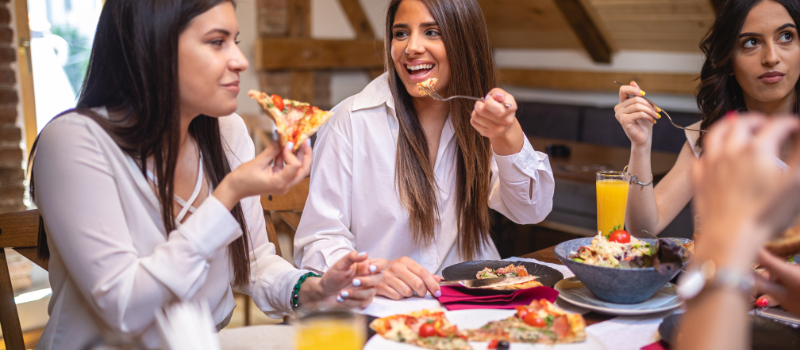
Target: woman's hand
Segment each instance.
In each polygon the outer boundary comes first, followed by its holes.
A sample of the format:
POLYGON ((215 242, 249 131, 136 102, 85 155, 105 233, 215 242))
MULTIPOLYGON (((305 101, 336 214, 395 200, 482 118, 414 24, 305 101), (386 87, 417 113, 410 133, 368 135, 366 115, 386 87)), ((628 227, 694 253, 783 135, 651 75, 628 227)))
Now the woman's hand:
POLYGON ((389 268, 384 271, 384 281, 377 286, 377 294, 394 300, 398 300, 416 295, 423 298, 429 290, 436 297, 441 296, 439 285, 440 277, 432 274, 412 259, 407 257, 403 257, 389 262, 389 268))
POLYGON ((783 308, 797 316, 800 316, 800 281, 800 266, 793 264, 789 264, 781 258, 777 257, 762 249, 759 255, 759 262, 761 266, 769 272, 769 279, 761 277, 757 279, 757 285, 759 292, 767 293, 771 299, 776 300, 770 306, 777 306, 779 303, 783 308))
POLYGON ((304 303, 324 300, 331 301, 335 300, 350 307, 365 308, 370 304, 376 293, 376 286, 383 281, 382 271, 386 268, 386 261, 382 259, 374 260, 368 259, 367 253, 358 254, 354 250, 341 259, 320 278, 308 279, 301 288, 299 298, 300 304, 304 303))
POLYGON ((471 115, 470 123, 481 135, 490 139, 494 152, 500 155, 508 155, 515 154, 521 151, 524 143, 524 134, 519 123, 516 118, 515 114, 517 107, 514 97, 503 90, 498 88, 494 88, 489 92, 484 102, 479 101, 475 103, 475 108, 471 115), (512 107, 504 107, 506 103, 512 107))
POLYGON ((309 175, 313 154, 309 144, 303 143, 295 156, 292 151, 293 146, 292 142, 281 148, 276 142, 271 144, 260 154, 250 161, 242 164, 226 176, 211 194, 230 210, 243 198, 257 195, 270 194, 280 195, 285 194, 294 186, 309 175))
POLYGON ((632 81, 630 85, 621 86, 619 92, 619 102, 614 108, 616 118, 631 141, 634 147, 649 147, 652 142, 652 127, 661 116, 651 104, 639 96, 644 96, 644 91, 642 91, 636 82, 632 81), (628 95, 633 95, 633 98, 629 98, 628 95))

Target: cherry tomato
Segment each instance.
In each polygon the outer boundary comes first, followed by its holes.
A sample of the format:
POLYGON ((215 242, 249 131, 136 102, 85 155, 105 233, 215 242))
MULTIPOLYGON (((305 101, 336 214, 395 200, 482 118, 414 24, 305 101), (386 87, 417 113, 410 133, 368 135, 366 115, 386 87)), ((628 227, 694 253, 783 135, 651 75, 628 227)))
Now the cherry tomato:
POLYGON ((493 340, 489 343, 488 348, 489 349, 496 349, 498 345, 499 340, 493 340))
POLYGON ((283 100, 279 95, 275 94, 273 94, 272 97, 273 102, 278 109, 282 111, 284 109, 285 105, 283 100))
POLYGON ((769 302, 766 297, 762 296, 763 297, 758 298, 756 302, 756 306, 759 307, 767 307, 769 306, 769 302))
POLYGON ((630 237, 629 233, 624 230, 617 230, 613 232, 612 232, 609 237, 609 241, 620 243, 629 243, 630 241, 630 237))
POLYGON ((435 327, 431 324, 429 323, 425 323, 420 327, 419 331, 419 335, 424 338, 433 336, 437 335, 436 332, 435 327))
POLYGON ((518 315, 520 319, 524 319, 527 314, 528 316, 529 312, 529 311, 527 307, 523 306, 516 306, 517 314, 518 315))
POLYGON ((524 322, 529 325, 533 327, 542 328, 546 327, 546 324, 544 320, 540 318, 537 314, 533 313, 530 313, 523 318, 524 322))

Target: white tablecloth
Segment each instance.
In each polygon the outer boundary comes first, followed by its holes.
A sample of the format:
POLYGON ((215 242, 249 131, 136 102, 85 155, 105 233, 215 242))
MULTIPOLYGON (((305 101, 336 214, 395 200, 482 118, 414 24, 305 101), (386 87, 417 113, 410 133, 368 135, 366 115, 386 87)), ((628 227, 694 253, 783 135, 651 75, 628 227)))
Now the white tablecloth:
POLYGON ((295 330, 293 326, 283 325, 260 325, 229 329, 223 329, 219 334, 220 345, 222 350, 287 350, 294 349, 294 338, 295 330))

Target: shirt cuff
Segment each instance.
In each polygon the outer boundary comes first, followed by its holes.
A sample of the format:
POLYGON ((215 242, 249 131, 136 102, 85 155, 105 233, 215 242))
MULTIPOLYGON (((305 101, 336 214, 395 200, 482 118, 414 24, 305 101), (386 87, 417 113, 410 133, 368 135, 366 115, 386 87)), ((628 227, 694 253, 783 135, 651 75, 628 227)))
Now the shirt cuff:
POLYGON ((535 151, 526 136, 523 146, 519 153, 503 156, 493 153, 498 169, 499 177, 505 181, 512 183, 527 181, 532 178, 536 179, 536 173, 539 169, 541 163, 547 160, 547 155, 543 153, 535 151))
POLYGON ((185 223, 181 225, 178 229, 183 236, 194 245, 198 253, 208 260, 212 258, 219 249, 226 247, 242 235, 242 231, 239 223, 221 202, 212 195, 207 197, 200 206, 185 223))

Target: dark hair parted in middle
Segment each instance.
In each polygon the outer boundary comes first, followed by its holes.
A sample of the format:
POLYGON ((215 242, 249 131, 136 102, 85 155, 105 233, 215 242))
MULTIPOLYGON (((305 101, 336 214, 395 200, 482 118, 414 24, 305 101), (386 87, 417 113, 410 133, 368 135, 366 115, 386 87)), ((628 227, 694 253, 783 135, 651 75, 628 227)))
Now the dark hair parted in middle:
MULTIPOLYGON (((727 0, 723 6, 712 27, 701 42, 700 47, 706 58, 701 70, 700 79, 697 95, 697 103, 702 115, 701 128, 705 130, 722 117, 729 111, 736 110, 742 110, 746 108, 742 89, 734 76, 730 75, 733 70, 733 60, 741 31, 748 15, 754 6, 763 1, 774 1, 783 5, 796 24, 800 22, 800 7, 797 0, 727 0)), ((800 98, 800 91, 796 82, 794 91, 800 98)), ((697 145, 702 146, 703 133, 698 140, 697 145)))
MULTIPOLYGON (((395 16, 402 0, 392 0, 388 8, 386 22, 385 51, 389 83, 394 98, 399 126, 395 177, 401 201, 409 213, 411 230, 416 244, 429 244, 435 240, 435 234, 440 215, 436 199, 437 188, 433 166, 429 158, 428 142, 420 123, 411 97, 395 69, 391 54, 392 32, 395 16)), ((492 151, 490 142, 471 126, 470 119, 475 102, 464 99, 456 99, 449 102, 451 120, 456 138, 456 215, 459 232, 457 241, 459 254, 463 259, 470 260, 490 241, 488 205, 492 151)), ((496 74, 486 26, 481 8, 475 0, 422 0, 439 26, 450 67, 451 75, 446 95, 459 95, 483 96, 496 86, 496 74)))

